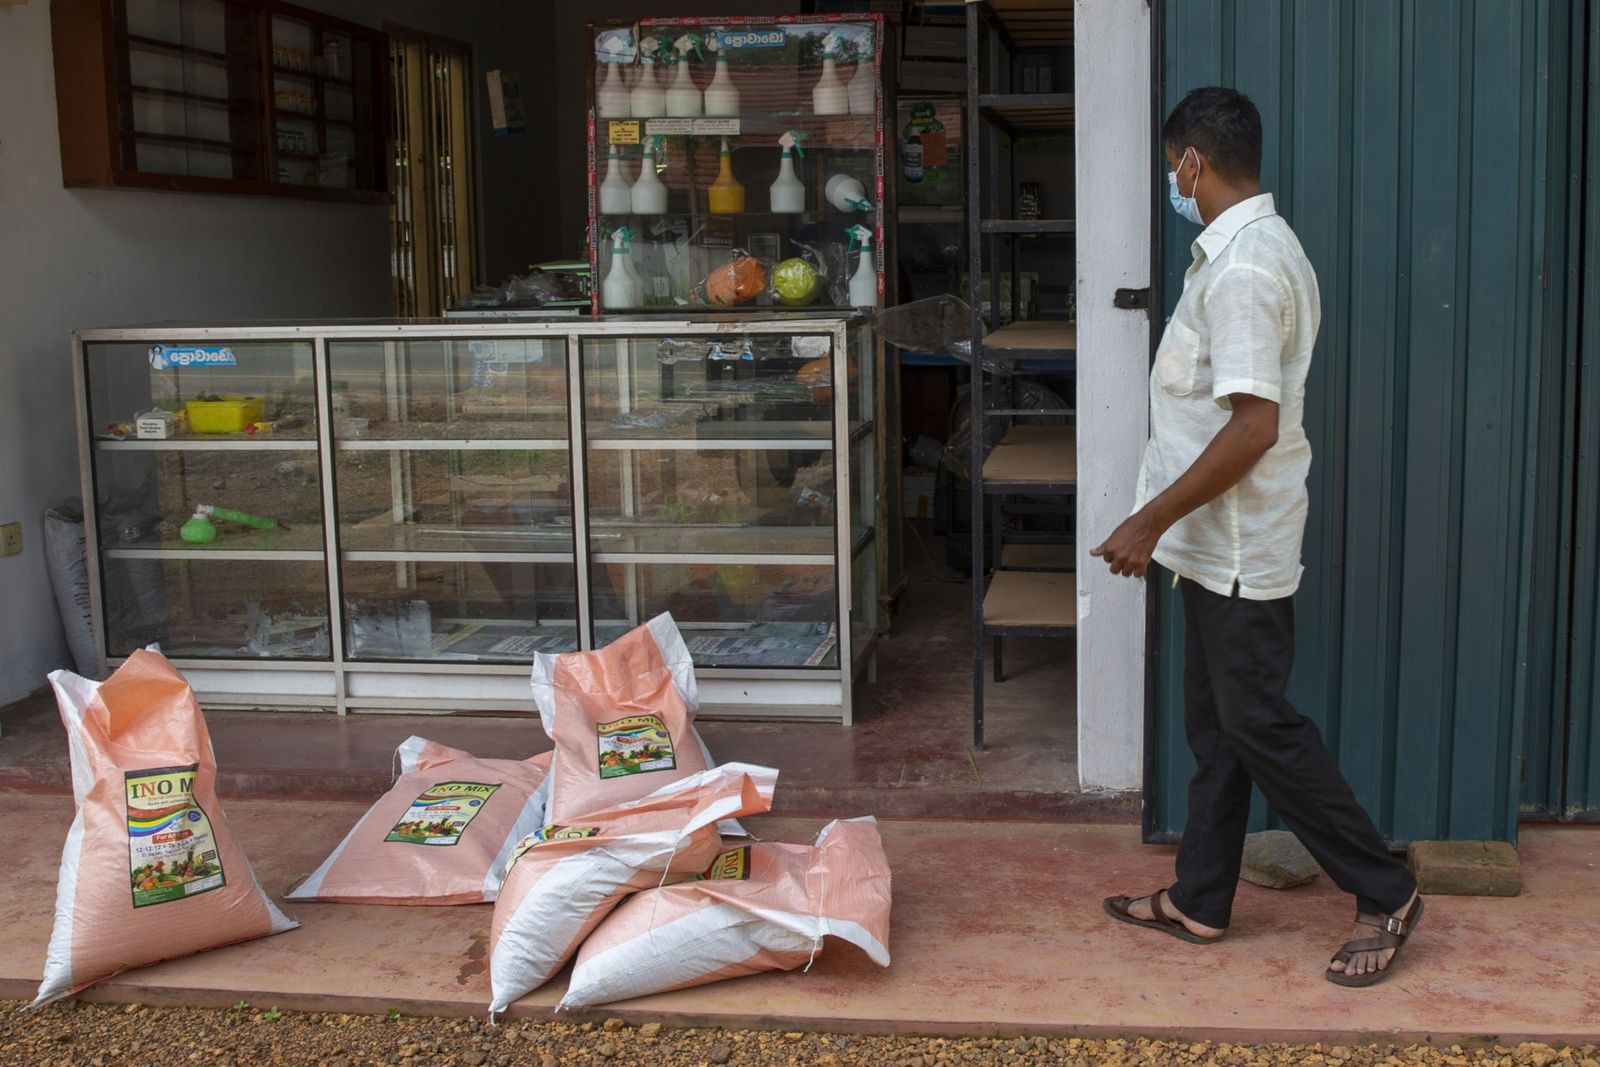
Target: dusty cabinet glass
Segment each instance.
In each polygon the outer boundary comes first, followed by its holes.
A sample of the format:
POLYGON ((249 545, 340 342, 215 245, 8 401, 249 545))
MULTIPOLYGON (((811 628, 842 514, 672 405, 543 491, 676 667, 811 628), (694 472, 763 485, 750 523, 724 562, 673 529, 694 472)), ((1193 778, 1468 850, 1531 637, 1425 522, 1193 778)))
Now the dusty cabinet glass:
POLYGON ((836 567, 834 408, 832 393, 833 336, 827 334, 592 337, 583 341, 588 517, 596 643, 603 643, 662 610, 674 614, 698 665, 732 667, 837 667, 839 660, 836 567))
POLYGON ((103 595, 103 651, 114 658, 155 642, 170 654, 187 657, 328 658, 330 646, 312 345, 308 342, 208 340, 206 344, 89 342, 84 360, 89 446, 86 457, 103 595))
POLYGON ((662 611, 673 614, 695 658, 703 714, 851 720, 851 685, 873 651, 879 500, 874 415, 879 386, 871 334, 855 313, 735 317, 161 327, 83 332, 78 340, 91 613, 107 667, 149 642, 175 656, 207 706, 288 707, 441 712, 533 710, 527 667, 535 653, 597 648, 662 611))
POLYGON ((565 337, 330 340, 328 347, 346 658, 353 660, 443 660, 527 663, 535 651, 563 652, 578 648, 565 337))

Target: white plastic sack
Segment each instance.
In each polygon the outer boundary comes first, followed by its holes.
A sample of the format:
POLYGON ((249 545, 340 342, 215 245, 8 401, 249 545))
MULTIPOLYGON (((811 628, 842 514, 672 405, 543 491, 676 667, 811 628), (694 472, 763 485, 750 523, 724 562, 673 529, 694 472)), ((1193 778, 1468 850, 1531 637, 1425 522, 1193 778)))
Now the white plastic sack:
POLYGON ((522 842, 514 853, 496 904, 490 939, 491 1013, 502 1011, 553 976, 606 914, 628 894, 654 886, 673 875, 690 875, 704 869, 721 848, 717 820, 769 811, 778 771, 746 764, 728 764, 666 785, 649 796, 581 817, 572 824, 547 826, 522 842))
POLYGON ((615 909, 582 944, 561 1009, 583 1008, 770 970, 789 970, 806 966, 820 951, 825 936, 836 936, 857 945, 879 966, 889 966, 890 873, 875 820, 864 818, 831 823, 820 832, 814 847, 773 843, 751 843, 722 852, 698 879, 638 893, 615 909))

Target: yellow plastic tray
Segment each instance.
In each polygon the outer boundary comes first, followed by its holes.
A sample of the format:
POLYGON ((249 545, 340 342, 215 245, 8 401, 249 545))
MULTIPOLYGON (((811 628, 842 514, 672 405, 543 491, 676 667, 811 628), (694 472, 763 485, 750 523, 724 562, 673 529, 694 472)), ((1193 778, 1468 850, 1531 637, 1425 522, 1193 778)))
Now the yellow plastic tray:
POLYGON ((262 421, 264 412, 261 398, 240 396, 224 396, 220 401, 189 400, 186 404, 190 431, 194 433, 240 433, 249 424, 262 421))

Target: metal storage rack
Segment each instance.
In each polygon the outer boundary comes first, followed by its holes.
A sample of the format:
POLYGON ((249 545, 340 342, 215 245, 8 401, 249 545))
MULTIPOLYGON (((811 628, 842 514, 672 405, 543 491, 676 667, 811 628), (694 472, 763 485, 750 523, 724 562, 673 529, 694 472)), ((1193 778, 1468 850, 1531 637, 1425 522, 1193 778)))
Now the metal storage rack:
POLYGON ((767 315, 728 321, 650 319, 170 326, 81 331, 74 340, 92 613, 103 670, 143 643, 160 642, 209 705, 380 711, 533 711, 526 679, 531 652, 594 648, 670 606, 694 651, 707 715, 851 721, 851 682, 871 667, 877 628, 876 364, 871 331, 858 315, 767 315), (255 432, 197 432, 178 423, 169 438, 139 439, 122 424, 143 410, 185 411, 216 393, 263 397, 265 410, 295 414, 255 432), (277 529, 226 528, 212 543, 185 541, 178 527, 203 501, 278 519, 277 529), (706 495, 707 470, 736 486, 734 504, 706 495), (707 360, 714 343, 753 359, 707 360))
POLYGON ((1073 233, 1075 221, 1061 218, 1017 219, 1016 146, 1023 137, 1069 132, 1072 128, 1074 101, 1072 93, 1020 93, 1015 59, 1021 50, 1071 47, 1072 7, 1049 0, 968 0, 966 11, 967 79, 967 210, 972 362, 970 457, 974 744, 981 749, 984 742, 985 644, 994 641, 994 680, 1003 680, 1003 643, 1005 636, 1061 636, 1074 632, 1077 614, 1074 552, 1070 541, 1018 538, 1007 544, 1003 523, 1006 515, 1061 508, 1013 502, 1018 495, 1075 495, 1077 466, 1075 426, 1015 425, 1014 419, 1062 413, 1017 407, 1014 390, 1009 402, 989 398, 1007 383, 1049 361, 1076 357, 1076 328, 1068 322, 1021 319, 1021 243, 1027 236, 1073 233), (1003 138, 1013 176, 1004 214, 1001 209, 1000 142, 1003 138), (1009 323, 1001 324, 1002 254, 1008 259, 1012 311, 1009 323), (1009 425, 999 444, 985 457, 990 419, 1006 419, 1009 425), (993 524, 992 575, 985 583, 985 517, 993 524), (987 257, 989 272, 989 316, 984 316, 983 269, 987 257), (990 362, 1005 364, 1008 375, 985 375, 990 362))

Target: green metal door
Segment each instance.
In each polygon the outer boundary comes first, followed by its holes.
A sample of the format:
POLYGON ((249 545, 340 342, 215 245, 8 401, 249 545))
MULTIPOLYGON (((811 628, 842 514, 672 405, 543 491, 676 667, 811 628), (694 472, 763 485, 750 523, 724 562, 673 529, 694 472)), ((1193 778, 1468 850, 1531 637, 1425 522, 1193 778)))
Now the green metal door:
POLYGON ((1565 325, 1572 357, 1566 365, 1565 391, 1574 400, 1567 418, 1574 438, 1566 466, 1568 498, 1563 511, 1564 557, 1571 569, 1563 571, 1561 589, 1571 591, 1569 639, 1561 645, 1568 665, 1564 702, 1536 720, 1530 716, 1527 805, 1543 813, 1570 819, 1600 818, 1600 645, 1600 0, 1587 0, 1586 11, 1573 16, 1571 66, 1565 73, 1570 92, 1569 137, 1564 182, 1572 213, 1566 269, 1561 277, 1567 299, 1565 325))
MULTIPOLYGON (((1304 243, 1319 275, 1324 318, 1307 395, 1307 429, 1315 451, 1292 698, 1319 725, 1361 800, 1389 838, 1515 838, 1525 708, 1550 706, 1558 666, 1553 656, 1558 559, 1541 548, 1556 541, 1561 505, 1561 316, 1548 302, 1545 281, 1559 265, 1567 201, 1549 196, 1550 146, 1567 142, 1567 126, 1551 131, 1552 56, 1564 56, 1571 14, 1564 0, 1166 0, 1158 14, 1162 114, 1195 85, 1230 84, 1253 96, 1266 129, 1263 182, 1304 243)), ((1182 617, 1169 580, 1152 582, 1154 690, 1146 774, 1146 836, 1168 840, 1183 828, 1191 760, 1181 728, 1182 617)), ((1160 296, 1166 315, 1177 301, 1196 229, 1162 209, 1160 296)), ((1271 823, 1258 797, 1257 827, 1271 823)))

